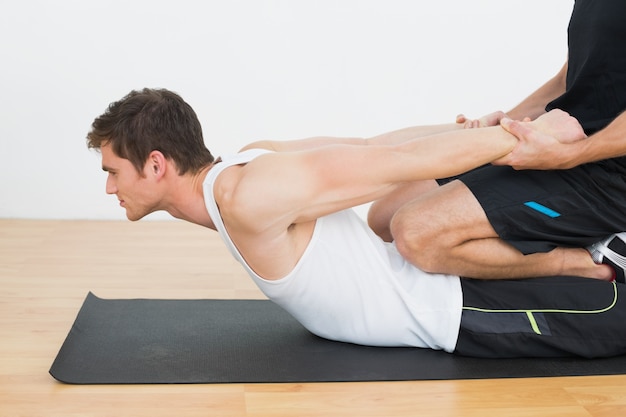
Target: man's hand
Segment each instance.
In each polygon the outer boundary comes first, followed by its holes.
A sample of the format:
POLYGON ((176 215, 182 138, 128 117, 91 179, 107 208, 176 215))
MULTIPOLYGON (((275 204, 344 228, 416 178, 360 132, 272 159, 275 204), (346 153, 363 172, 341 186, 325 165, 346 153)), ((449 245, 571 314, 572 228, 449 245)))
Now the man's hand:
POLYGON ((461 114, 457 115, 456 120, 456 124, 463 124, 463 127, 467 129, 476 128, 496 126, 499 124, 502 119, 508 117, 504 112, 500 111, 496 111, 477 119, 469 120, 465 115, 461 114))
POLYGON ((567 112, 557 109, 555 109, 538 117, 534 122, 530 123, 532 125, 538 130, 551 135, 557 140, 562 143, 572 143, 586 138, 587 137, 582 127, 576 118, 570 116, 567 112))
POLYGON ((507 155, 493 162, 494 165, 509 165, 516 169, 562 169, 571 167, 570 159, 568 155, 572 155, 572 144, 586 138, 584 131, 576 119, 565 112, 557 109, 544 114, 532 122, 514 121, 506 117, 501 120, 500 125, 506 130, 517 137, 519 141, 514 150, 507 155))

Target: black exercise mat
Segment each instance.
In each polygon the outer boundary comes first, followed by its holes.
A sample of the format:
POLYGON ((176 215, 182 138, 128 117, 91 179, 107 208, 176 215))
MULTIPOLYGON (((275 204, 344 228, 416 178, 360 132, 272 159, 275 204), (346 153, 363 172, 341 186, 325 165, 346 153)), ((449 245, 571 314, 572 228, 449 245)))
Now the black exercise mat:
POLYGON ((103 300, 89 293, 75 321, 50 370, 53 377, 63 382, 77 384, 203 383, 253 383, 298 382, 425 380, 600 375, 626 373, 626 356, 604 359, 479 359, 463 357, 426 349, 408 348, 376 348, 329 341, 312 335, 282 309, 268 300, 103 300))

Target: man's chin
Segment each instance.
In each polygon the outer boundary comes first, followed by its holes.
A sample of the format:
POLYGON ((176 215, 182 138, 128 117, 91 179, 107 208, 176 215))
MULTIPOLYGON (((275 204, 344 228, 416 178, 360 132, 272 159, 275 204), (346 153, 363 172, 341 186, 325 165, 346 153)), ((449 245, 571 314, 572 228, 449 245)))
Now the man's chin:
POLYGON ((129 213, 127 210, 126 215, 126 216, 128 220, 134 222, 139 220, 146 216, 146 214, 143 214, 129 213))

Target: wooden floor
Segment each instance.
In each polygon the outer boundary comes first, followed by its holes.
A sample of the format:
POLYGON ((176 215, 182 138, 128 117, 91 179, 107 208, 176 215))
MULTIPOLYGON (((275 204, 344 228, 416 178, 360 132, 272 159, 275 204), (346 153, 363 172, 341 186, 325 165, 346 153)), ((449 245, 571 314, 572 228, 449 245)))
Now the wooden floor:
POLYGON ((508 416, 579 416, 612 417, 626 415, 626 376, 519 379, 361 383, 186 385, 75 386, 58 383, 48 374, 48 370, 69 330, 88 291, 104 298, 263 298, 261 294, 227 253, 214 232, 180 222, 25 221, 0 219, 0 416, 82 416, 177 416, 403 416, 508 416))

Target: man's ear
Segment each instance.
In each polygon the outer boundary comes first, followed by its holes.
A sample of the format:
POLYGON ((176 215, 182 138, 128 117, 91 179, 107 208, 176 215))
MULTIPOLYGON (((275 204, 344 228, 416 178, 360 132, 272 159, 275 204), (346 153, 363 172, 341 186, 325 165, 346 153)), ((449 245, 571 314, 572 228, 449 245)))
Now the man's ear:
POLYGON ((162 178, 165 174, 168 168, 167 160, 161 152, 154 149, 149 155, 146 164, 146 174, 149 175, 158 180, 162 178))

